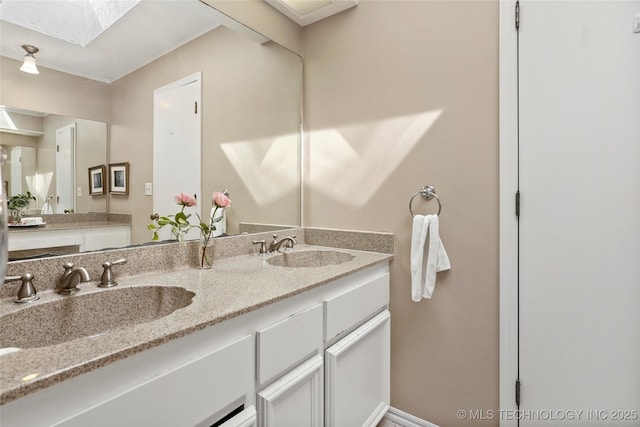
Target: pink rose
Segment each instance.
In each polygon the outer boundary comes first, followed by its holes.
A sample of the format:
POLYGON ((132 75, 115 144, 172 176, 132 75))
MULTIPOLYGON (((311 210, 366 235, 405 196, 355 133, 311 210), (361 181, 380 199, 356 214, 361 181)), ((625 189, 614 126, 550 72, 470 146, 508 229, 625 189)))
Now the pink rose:
POLYGON ((224 194, 221 192, 214 192, 212 198, 213 202, 216 206, 224 208, 231 206, 231 202, 229 198, 224 194))
POLYGON ((181 194, 175 197, 175 199, 177 204, 180 205, 188 207, 192 207, 196 205, 196 199, 189 196, 183 193, 179 193, 181 194))

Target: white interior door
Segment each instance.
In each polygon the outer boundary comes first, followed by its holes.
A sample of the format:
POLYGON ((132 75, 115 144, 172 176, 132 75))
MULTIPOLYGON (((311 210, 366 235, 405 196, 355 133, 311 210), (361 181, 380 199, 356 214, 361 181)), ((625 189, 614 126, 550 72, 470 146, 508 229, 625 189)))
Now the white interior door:
POLYGON ((633 31, 634 14, 640 13, 640 1, 523 1, 520 8, 520 188, 521 196, 520 233, 520 365, 522 425, 594 425, 639 426, 640 420, 640 34, 633 31))
POLYGON ((10 179, 10 183, 11 189, 9 195, 15 195, 23 193, 22 166, 22 153, 23 147, 13 147, 9 154, 10 172, 11 170, 10 179))
MULTIPOLYGON (((36 174, 36 148, 32 147, 22 147, 21 163, 22 167, 21 168, 23 188, 35 195, 38 193, 36 174)), ((37 207, 34 202, 30 207, 37 207)))
POLYGON ((56 136, 57 151, 56 156, 56 191, 57 195, 56 204, 56 213, 61 214, 75 211, 75 197, 74 193, 75 183, 75 149, 76 127, 75 123, 63 127, 56 130, 56 136))
MULTIPOLYGON (((200 213, 202 208, 201 183, 201 74, 197 73, 154 91, 154 130, 153 153, 153 212, 163 216, 176 213, 180 210, 175 201, 175 196, 182 193, 197 197, 198 203, 197 208, 186 208, 184 213, 191 213, 190 223, 197 224, 196 212, 200 213)), ((166 226, 160 233, 160 240, 172 238, 170 231, 166 226)), ((187 235, 185 239, 195 239, 200 236, 197 228, 187 235)), ((203 211, 208 212, 208 207, 203 211)))

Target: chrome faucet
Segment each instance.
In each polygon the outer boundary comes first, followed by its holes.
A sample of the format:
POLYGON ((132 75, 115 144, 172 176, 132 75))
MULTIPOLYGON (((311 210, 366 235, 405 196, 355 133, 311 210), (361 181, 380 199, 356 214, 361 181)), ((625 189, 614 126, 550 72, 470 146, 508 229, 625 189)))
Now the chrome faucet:
POLYGON ((260 255, 266 255, 268 252, 265 240, 259 240, 255 241, 252 241, 252 244, 255 245, 260 245, 259 252, 260 255))
POLYGON ((20 280, 22 283, 18 291, 17 298, 13 301, 16 303, 26 303, 36 301, 39 299, 37 292, 32 282, 34 275, 30 273, 25 273, 20 276, 6 276, 3 281, 3 283, 6 283, 20 280))
POLYGON ((277 239, 278 235, 274 234, 273 239, 269 247, 269 252, 279 251, 281 246, 285 243, 285 248, 293 248, 293 246, 297 243, 295 239, 296 236, 289 236, 285 237, 278 241, 277 239))
POLYGON ((101 277, 101 283, 97 286, 100 287, 107 288, 116 286, 119 284, 114 280, 114 275, 112 271, 112 267, 115 266, 125 264, 128 262, 124 257, 115 261, 108 261, 102 264, 103 268, 104 268, 103 273, 101 277))
POLYGON ((62 265, 65 271, 58 281, 56 288, 56 293, 67 295, 80 291, 77 287, 79 282, 86 282, 90 280, 89 275, 86 269, 82 267, 78 267, 76 268, 74 263, 68 262, 62 265))

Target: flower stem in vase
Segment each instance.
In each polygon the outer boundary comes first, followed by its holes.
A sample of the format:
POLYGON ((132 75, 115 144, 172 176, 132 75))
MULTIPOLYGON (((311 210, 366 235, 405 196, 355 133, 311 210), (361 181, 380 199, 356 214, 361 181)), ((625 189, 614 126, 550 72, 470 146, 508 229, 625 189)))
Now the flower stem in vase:
POLYGON ((213 260, 213 240, 210 232, 207 236, 201 236, 199 241, 198 252, 198 267, 202 269, 208 269, 212 268, 213 260))

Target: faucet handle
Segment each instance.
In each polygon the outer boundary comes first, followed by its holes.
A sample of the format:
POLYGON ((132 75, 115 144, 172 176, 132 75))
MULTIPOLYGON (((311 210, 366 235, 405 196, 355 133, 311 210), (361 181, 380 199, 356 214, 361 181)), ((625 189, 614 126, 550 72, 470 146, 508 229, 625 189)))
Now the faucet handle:
POLYGON ((111 269, 112 266, 126 264, 127 262, 126 258, 122 258, 115 261, 107 261, 102 264, 102 266, 104 269, 103 273, 101 277, 101 281, 98 287, 107 288, 117 286, 118 284, 114 279, 112 270, 111 269))
POLYGON ((67 272, 71 271, 75 266, 75 263, 68 261, 70 262, 65 262, 62 266, 67 272))
POLYGON ((264 240, 259 240, 257 241, 252 241, 252 244, 257 245, 255 244, 260 244, 259 254, 265 255, 268 251, 267 250, 266 241, 264 240))
POLYGON ((3 282, 6 283, 21 280, 22 283, 19 289, 15 303, 26 303, 35 301, 39 299, 39 296, 37 296, 37 292, 32 282, 34 275, 30 273, 25 273, 20 276, 7 276, 3 282))
POLYGON ((108 261, 102 264, 103 267, 110 267, 112 266, 125 264, 127 263, 127 259, 126 258, 122 258, 114 261, 108 261))

